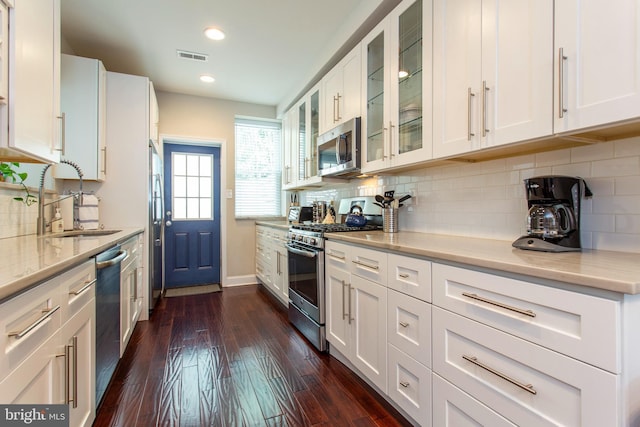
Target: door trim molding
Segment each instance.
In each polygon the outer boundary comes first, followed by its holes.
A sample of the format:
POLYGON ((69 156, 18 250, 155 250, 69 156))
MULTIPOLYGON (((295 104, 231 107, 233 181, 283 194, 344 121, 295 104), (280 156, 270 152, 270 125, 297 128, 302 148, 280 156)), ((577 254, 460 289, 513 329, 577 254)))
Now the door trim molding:
POLYGON ((226 244, 227 224, 226 218, 227 200, 225 195, 227 187, 226 180, 227 167, 226 139, 222 138, 205 138, 191 137, 168 134, 160 134, 159 138, 163 147, 165 143, 183 145, 195 145, 216 147, 220 148, 220 202, 221 216, 220 220, 221 258, 221 268, 220 275, 221 287, 226 286, 227 278, 227 263, 226 248, 222 246, 226 244))

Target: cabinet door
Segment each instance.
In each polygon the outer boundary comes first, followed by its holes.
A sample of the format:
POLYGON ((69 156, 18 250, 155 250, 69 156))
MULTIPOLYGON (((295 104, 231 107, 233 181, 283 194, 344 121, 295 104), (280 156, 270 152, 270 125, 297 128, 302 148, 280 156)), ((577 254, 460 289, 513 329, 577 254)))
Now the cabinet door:
POLYGON ((324 101, 324 106, 322 118, 323 126, 323 132, 331 129, 340 123, 339 106, 342 96, 343 76, 340 64, 338 64, 326 74, 322 81, 324 101))
POLYGON ((388 20, 383 20, 362 40, 363 58, 363 77, 362 81, 363 101, 362 138, 362 148, 361 152, 362 172, 384 169, 391 154, 389 143, 390 137, 388 104, 389 80, 388 75, 391 71, 388 63, 388 35, 390 31, 388 27, 388 20))
POLYGON ((128 266, 123 267, 121 273, 121 284, 120 325, 120 357, 123 355, 135 325, 131 322, 133 313, 132 312, 133 305, 130 302, 133 295, 132 290, 136 281, 136 267, 135 263, 129 263, 128 266))
POLYGON ((342 90, 341 104, 339 104, 339 109, 338 114, 342 122, 361 116, 361 77, 362 73, 361 66, 361 47, 359 43, 341 62, 342 66, 343 81, 342 90))
POLYGON ((351 348, 350 328, 353 321, 350 309, 350 276, 348 272, 335 267, 327 267, 325 273, 326 295, 326 317, 327 341, 331 343, 331 346, 349 358, 349 352, 351 348))
POLYGON ((432 7, 431 0, 405 0, 390 14, 391 24, 390 30, 394 36, 394 43, 392 51, 397 54, 390 56, 392 70, 389 74, 390 80, 392 121, 391 134, 391 166, 405 165, 427 160, 432 157, 432 95, 431 91, 432 79, 432 7))
POLYGON ((431 367, 431 305, 424 302, 392 290, 388 290, 388 327, 387 331, 389 343, 393 344, 397 348, 427 367, 431 367))
POLYGON ((68 385, 63 399, 69 404, 69 426, 81 426, 86 427, 91 426, 95 416, 95 300, 92 300, 87 304, 61 328, 61 340, 62 348, 61 353, 65 353, 66 361, 65 374, 67 378, 63 382, 68 385))
POLYGON ((59 161, 62 148, 60 139, 61 131, 59 82, 60 54, 60 0, 32 0, 17 2, 16 7, 10 11, 13 17, 10 27, 10 61, 9 114, 10 132, 8 145, 30 157, 49 163, 59 161))
POLYGON ((433 373, 433 425, 441 427, 470 427, 481 426, 504 427, 515 427, 515 425, 459 389, 437 375, 433 373))
POLYGON ((297 169, 297 156, 298 152, 297 133, 297 109, 294 107, 286 113, 283 122, 283 133, 284 137, 283 148, 283 171, 282 175, 283 189, 289 189, 295 187, 296 183, 297 169))
POLYGON ((467 152, 480 147, 480 134, 476 131, 480 114, 481 64, 482 34, 482 4, 480 0, 434 0, 433 35, 433 158, 439 158, 467 152))
POLYGON ((58 353, 59 334, 56 332, 38 348, 30 354, 21 365, 12 371, 0 383, 0 402, 7 404, 32 404, 36 402, 40 404, 63 404, 64 386, 62 379, 64 368, 64 357, 58 353))
POLYGON ((640 57, 639 16, 640 6, 637 0, 593 1, 581 0, 555 1, 555 45, 556 67, 554 82, 554 132, 560 133, 638 117, 640 113, 640 57))
POLYGON ((552 135, 552 129, 553 29, 553 0, 482 0, 482 86, 478 88, 481 113, 477 130, 481 135, 483 148, 552 135))
MULTIPOLYGON (((101 61, 93 59, 67 55, 62 55, 61 64, 61 109, 64 114, 65 126, 65 148, 67 152, 66 159, 73 161, 79 165, 83 172, 83 179, 103 181, 105 175, 104 154, 106 136, 104 130, 105 126, 106 100, 105 94, 106 86, 106 71, 101 61)), ((61 179, 78 179, 76 171, 67 165, 55 166, 53 173, 55 177, 61 179)))
POLYGON ((307 105, 306 100, 297 105, 297 128, 296 137, 298 153, 297 157, 298 163, 298 169, 296 178, 297 182, 304 182, 308 177, 308 171, 310 159, 307 142, 307 105))
POLYGON ((349 309, 352 314, 352 333, 353 337, 352 348, 352 363, 372 382, 383 392, 387 393, 387 288, 352 274, 351 279, 351 287, 349 291, 351 295, 351 305, 349 309))

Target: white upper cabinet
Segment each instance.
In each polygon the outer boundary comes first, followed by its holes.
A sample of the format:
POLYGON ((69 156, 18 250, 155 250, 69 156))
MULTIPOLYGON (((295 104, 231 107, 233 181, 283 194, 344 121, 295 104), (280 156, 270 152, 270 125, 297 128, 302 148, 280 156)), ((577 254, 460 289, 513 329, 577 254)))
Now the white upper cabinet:
POLYGON ((425 161, 431 158, 431 119, 432 115, 431 70, 432 47, 431 38, 432 9, 430 0, 405 0, 397 7, 363 39, 363 102, 362 141, 362 172, 369 173, 425 161))
POLYGON ((548 0, 434 0, 433 88, 434 104, 433 139, 433 157, 438 158, 461 154, 489 147, 544 137, 552 135, 553 17, 553 2, 548 0))
POLYGON ((282 122, 283 150, 282 188, 285 190, 294 188, 296 181, 296 163, 297 145, 293 136, 295 132, 297 112, 294 107, 285 113, 282 122))
POLYGON ((361 115, 361 94, 360 90, 361 86, 361 47, 359 43, 330 71, 324 76, 321 82, 323 100, 322 101, 322 114, 320 114, 320 131, 325 132, 342 123, 348 120, 361 115))
POLYGON ((0 136, 0 148, 10 148, 9 152, 3 149, 1 155, 11 156, 11 153, 44 162, 57 162, 60 158, 62 147, 61 135, 62 131, 62 122, 60 114, 59 72, 60 66, 60 0, 16 0, 14 8, 9 10, 9 95, 8 116, 2 118, 2 132, 0 136))
MULTIPOLYGON (((78 164, 83 172, 83 179, 101 181, 106 178, 106 70, 100 60, 67 55, 62 55, 61 62, 61 107, 65 122, 65 159, 70 160, 78 164)), ((54 169, 54 177, 60 179, 78 179, 76 171, 67 165, 57 165, 54 169)))
POLYGON ((555 2, 555 48, 556 64, 554 88, 554 133, 567 132, 640 117, 640 3, 636 0, 593 1, 577 0, 565 0, 555 2))
POLYGON ((302 186, 316 185, 322 182, 322 178, 318 176, 317 145, 319 132, 320 102, 320 91, 318 85, 306 94, 294 109, 297 111, 297 126, 294 139, 297 143, 297 165, 296 186, 302 186))

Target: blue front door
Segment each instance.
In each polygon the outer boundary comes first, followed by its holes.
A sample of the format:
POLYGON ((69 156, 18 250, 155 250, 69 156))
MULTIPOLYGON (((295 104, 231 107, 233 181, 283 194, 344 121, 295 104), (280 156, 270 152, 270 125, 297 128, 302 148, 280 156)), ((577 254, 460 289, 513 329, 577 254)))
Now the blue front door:
POLYGON ((164 143, 165 215, 165 287, 169 288, 220 283, 220 147, 186 145, 164 143))

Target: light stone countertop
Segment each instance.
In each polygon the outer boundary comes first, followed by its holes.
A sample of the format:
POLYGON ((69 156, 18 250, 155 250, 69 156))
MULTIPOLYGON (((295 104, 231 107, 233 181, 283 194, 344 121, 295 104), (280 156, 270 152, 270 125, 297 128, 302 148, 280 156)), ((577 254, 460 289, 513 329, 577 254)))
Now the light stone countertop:
POLYGON ((289 229, 290 223, 286 220, 282 220, 280 221, 256 221, 256 225, 260 225, 269 227, 287 230, 289 229))
POLYGON ((580 252, 550 253, 518 249, 511 246, 511 242, 507 241, 411 232, 385 233, 381 231, 365 232, 352 232, 328 233, 324 235, 330 240, 352 243, 414 256, 427 257, 432 259, 466 264, 470 266, 493 269, 508 273, 518 274, 621 293, 630 294, 640 294, 640 254, 632 253, 584 249, 580 252))
POLYGON ((40 237, 32 235, 0 239, 0 302, 15 296, 68 269, 85 261, 118 243, 122 242, 135 235, 145 231, 140 228, 122 228, 119 232, 109 235, 73 237, 61 237, 51 234, 40 237))

